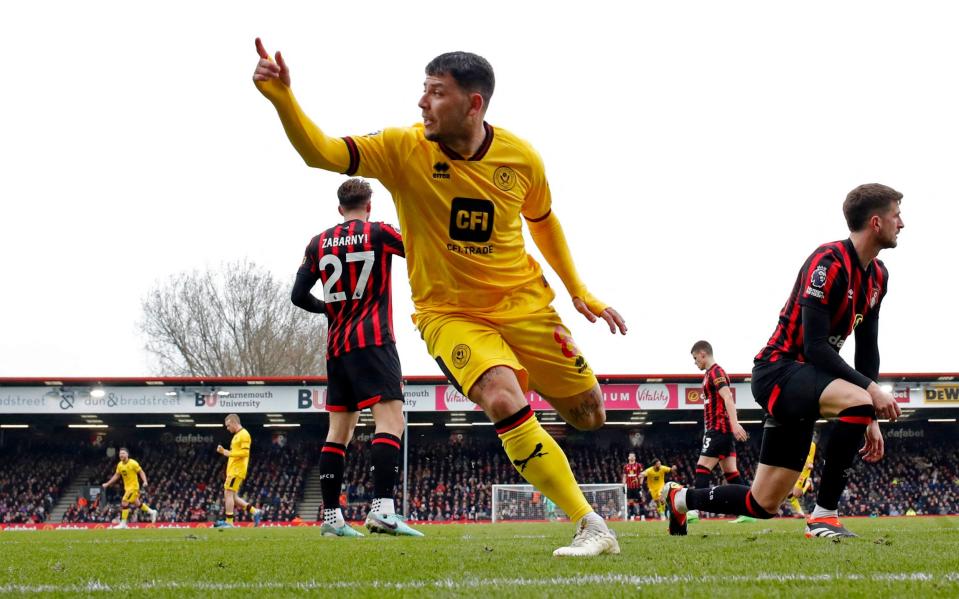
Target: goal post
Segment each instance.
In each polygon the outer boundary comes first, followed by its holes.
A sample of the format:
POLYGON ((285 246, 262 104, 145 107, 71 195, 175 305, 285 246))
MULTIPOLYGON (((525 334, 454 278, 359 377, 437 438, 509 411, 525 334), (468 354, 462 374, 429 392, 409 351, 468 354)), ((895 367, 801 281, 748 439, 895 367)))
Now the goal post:
MULTIPOLYGON (((529 484, 493 484, 492 489, 492 522, 525 520, 529 521, 568 520, 568 516, 557 506, 551 502, 539 491, 529 484)), ((627 512, 627 498, 625 485, 616 483, 606 484, 583 484, 579 485, 587 500, 596 512, 606 520, 625 520, 627 512)))

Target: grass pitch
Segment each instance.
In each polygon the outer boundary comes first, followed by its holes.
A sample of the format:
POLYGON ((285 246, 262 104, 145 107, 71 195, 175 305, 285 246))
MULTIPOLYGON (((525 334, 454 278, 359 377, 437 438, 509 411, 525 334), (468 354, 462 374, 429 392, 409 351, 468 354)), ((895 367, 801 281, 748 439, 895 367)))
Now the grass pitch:
POLYGON ((0 532, 0 594, 30 594, 36 596, 105 596, 111 594, 182 597, 251 594, 262 596, 411 597, 626 597, 660 593, 669 597, 794 597, 805 595, 855 597, 959 597, 959 517, 934 518, 847 519, 846 526, 863 536, 843 541, 804 538, 802 520, 778 520, 745 524, 714 521, 691 524, 688 537, 669 537, 662 522, 615 523, 623 554, 582 560, 552 558, 551 550, 568 542, 574 530, 569 523, 419 526, 426 538, 368 536, 361 539, 322 538, 317 528, 167 529, 0 532))

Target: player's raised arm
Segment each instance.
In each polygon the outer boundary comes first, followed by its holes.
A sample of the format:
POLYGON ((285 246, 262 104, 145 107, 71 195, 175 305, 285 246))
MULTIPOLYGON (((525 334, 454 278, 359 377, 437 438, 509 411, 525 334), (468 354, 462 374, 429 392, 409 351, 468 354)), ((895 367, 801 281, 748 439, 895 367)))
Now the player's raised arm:
POLYGON ((138 471, 138 475, 142 482, 142 487, 146 487, 148 483, 147 477, 144 470, 141 467, 138 471))
POLYGON ((290 71, 281 53, 276 51, 274 60, 265 49, 260 38, 256 38, 255 45, 258 56, 258 60, 253 76, 254 83, 263 95, 272 102, 275 107, 288 137, 294 147, 309 166, 337 172, 346 172, 351 166, 351 153, 345 140, 328 136, 307 117, 298 104, 291 90, 290 71))
POLYGON ((104 489, 110 486, 116 482, 119 478, 119 474, 118 473, 114 473, 114 475, 106 482, 101 485, 104 489))

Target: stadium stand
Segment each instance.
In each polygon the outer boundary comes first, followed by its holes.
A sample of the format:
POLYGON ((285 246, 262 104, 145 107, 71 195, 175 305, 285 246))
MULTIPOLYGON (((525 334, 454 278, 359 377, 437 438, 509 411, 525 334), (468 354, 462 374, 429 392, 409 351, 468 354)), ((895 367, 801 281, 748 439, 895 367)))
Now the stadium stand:
MULTIPOLYGON (((917 423, 886 431, 886 456, 879 464, 858 463, 842 500, 841 513, 855 515, 959 514, 959 440, 945 428, 917 423)), ((452 432, 437 430, 413 435, 408 452, 409 519, 421 521, 477 521, 491 518, 491 485, 523 482, 503 454, 495 436, 484 431, 452 432)), ((5 444, 0 462, 0 523, 47 522, 51 510, 73 478, 85 467, 93 473, 89 486, 95 487, 111 477, 117 458, 105 456, 106 445, 45 438, 37 438, 5 444)), ((157 438, 144 438, 127 444, 133 457, 143 465, 151 481, 144 495, 148 503, 159 510, 162 522, 212 521, 222 517, 222 486, 224 461, 205 444, 164 443, 157 438)), ((634 451, 645 466, 657 458, 676 469, 669 477, 685 484, 691 483, 700 443, 700 430, 692 426, 680 428, 665 425, 646 428, 640 440, 612 427, 595 433, 572 433, 561 441, 580 483, 620 482, 627 452, 634 451)), ((266 509, 266 521, 291 522, 308 473, 315 467, 321 434, 302 432, 283 444, 268 436, 255 439, 250 474, 241 494, 266 509)), ((341 498, 347 520, 364 518, 373 490, 368 439, 360 438, 349 447, 345 488, 341 498)), ((110 522, 117 517, 122 486, 116 485, 98 498, 76 497, 63 517, 63 522, 110 522)), ((739 469, 748 481, 752 479, 760 442, 758 426, 749 442, 738 446, 739 469)), ((648 519, 657 517, 655 506, 645 489, 639 513, 648 519)), ((811 509, 816 491, 803 498, 804 509, 811 509)), ((813 481, 816 488, 823 459, 819 455, 813 481)), ((397 507, 402 506, 402 483, 397 488, 397 507)), ((827 424, 822 443, 829 442, 827 424)), ((718 471, 714 475, 715 484, 722 483, 718 471)), ((790 515, 788 507, 780 514, 790 515)))
POLYGON ((60 446, 38 440, 34 442, 25 442, 11 448, 4 448, 4 459, 0 461, 0 523, 38 523, 46 521, 54 505, 64 490, 67 483, 77 472, 83 460, 82 452, 78 452, 76 446, 60 446))
MULTIPOLYGON (((176 453, 164 452, 150 442, 136 442, 129 447, 132 457, 138 460, 148 475, 149 483, 143 498, 159 512, 158 522, 198 522, 221 519, 223 514, 223 472, 226 461, 204 446, 176 445, 176 453)), ((317 445, 307 442, 294 446, 281 446, 265 440, 259 444, 241 495, 265 510, 264 521, 289 522, 295 517, 294 508, 296 500, 301 497, 304 478, 315 462, 317 445)), ((122 482, 107 489, 105 494, 87 505, 81 505, 80 498, 64 515, 63 522, 111 522, 119 516, 122 482)), ((112 475, 117 463, 116 458, 102 458, 96 470, 99 474, 94 484, 106 481, 112 475)), ((249 515, 237 513, 237 520, 249 520, 249 515)), ((142 515, 133 510, 130 517, 142 515)))

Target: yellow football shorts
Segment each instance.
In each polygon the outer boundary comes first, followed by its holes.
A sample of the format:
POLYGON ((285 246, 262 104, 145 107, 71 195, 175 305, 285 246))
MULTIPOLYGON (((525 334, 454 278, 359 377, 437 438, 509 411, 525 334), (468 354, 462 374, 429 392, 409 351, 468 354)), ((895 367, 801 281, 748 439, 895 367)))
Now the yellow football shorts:
POLYGON ((241 477, 231 476, 227 476, 226 481, 224 487, 225 490, 230 490, 238 493, 243 483, 244 479, 241 477))
POLYGON ((494 366, 507 366, 516 371, 523 390, 533 389, 547 398, 565 398, 587 391, 597 384, 595 376, 558 314, 550 305, 535 312, 504 317, 490 314, 478 315, 454 314, 417 314, 417 324, 430 352, 446 376, 466 396, 472 386, 483 373, 494 366))
POLYGON ((122 498, 122 501, 128 503, 132 503, 136 502, 139 496, 139 488, 135 489, 126 489, 122 498))
POLYGON ((650 495, 654 500, 659 501, 664 487, 662 484, 661 486, 649 488, 650 495))

